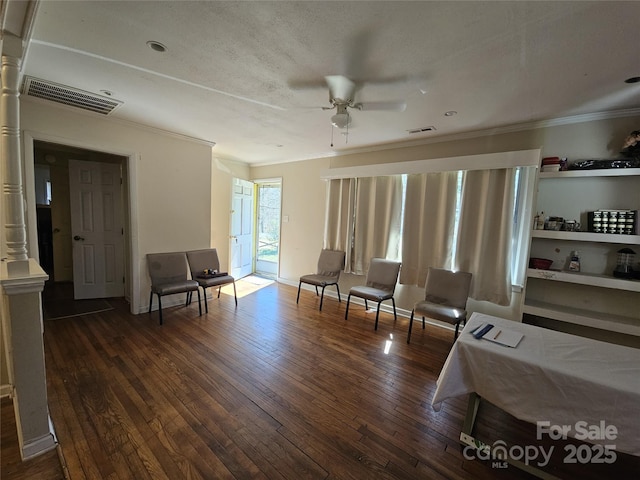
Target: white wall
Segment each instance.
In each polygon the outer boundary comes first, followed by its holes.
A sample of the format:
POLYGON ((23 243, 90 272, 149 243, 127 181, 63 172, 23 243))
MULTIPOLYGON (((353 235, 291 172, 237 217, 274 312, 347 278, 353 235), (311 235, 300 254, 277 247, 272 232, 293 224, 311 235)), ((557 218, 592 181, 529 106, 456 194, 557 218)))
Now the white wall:
POLYGON ((229 252, 229 237, 232 193, 231 189, 233 178, 239 178, 245 180, 250 180, 249 173, 249 167, 247 164, 231 161, 218 159, 215 155, 215 146, 212 152, 213 156, 211 178, 212 216, 210 228, 211 243, 209 246, 217 249, 219 259, 221 268, 231 272, 229 252))
MULTIPOLYGON (((315 271, 318 253, 322 247, 326 184, 319 176, 324 169, 331 168, 540 148, 543 156, 568 156, 570 160, 590 158, 612 158, 616 156, 625 137, 640 125, 640 116, 555 126, 473 138, 443 141, 424 145, 249 168, 244 164, 217 159, 210 146, 123 124, 34 101, 22 101, 21 120, 23 131, 28 131, 34 138, 129 156, 131 177, 133 275, 140 279, 132 287, 137 291, 136 308, 139 313, 147 306, 149 285, 144 257, 146 253, 209 247, 217 247, 222 265, 229 265, 229 221, 232 177, 245 179, 282 178, 282 216, 289 216, 289 221, 282 224, 280 270, 280 280, 296 285, 300 275, 315 271)), ((511 318, 518 317, 519 296, 515 293, 511 308, 503 308, 482 302, 470 302, 470 309, 511 318)), ((421 289, 402 286, 398 292, 398 306, 409 311, 414 301, 422 295, 421 289)), ((345 276, 341 286, 344 291, 362 279, 345 276)))
MULTIPOLYGON (((21 123, 23 139, 28 142, 30 138, 128 156, 129 186, 131 212, 132 312, 143 312, 148 305, 150 283, 148 278, 145 255, 154 252, 183 251, 211 246, 212 224, 212 163, 210 146, 99 117, 94 114, 86 114, 36 101, 21 101, 21 123)), ((29 208, 28 216, 29 240, 34 239, 35 211, 29 208)), ((34 161, 28 158, 29 146, 24 145, 25 162, 34 161)), ((25 187, 34 182, 34 178, 25 178, 25 187)), ((37 243, 30 241, 30 251, 37 249, 37 243)))
MULTIPOLYGON (((542 148, 542 156, 554 156, 567 157, 571 160, 597 158, 616 158, 627 134, 640 127, 640 117, 636 116, 546 127, 473 138, 450 140, 418 146, 391 149, 282 164, 252 167, 251 174, 252 179, 282 177, 282 215, 289 215, 289 223, 282 223, 280 280, 296 286, 300 276, 315 271, 318 255, 322 246, 326 192, 324 182, 319 178, 322 169, 371 165, 375 164, 440 158, 542 148)), ((521 297, 519 292, 514 292, 511 305, 507 307, 501 307, 487 302, 469 301, 468 309, 519 321, 521 297)), ((410 311, 414 303, 422 297, 424 291, 416 287, 400 285, 396 292, 396 302, 400 310, 410 311)), ((341 292, 347 292, 351 286, 361 283, 363 279, 353 275, 342 275, 340 283, 341 292)))
POLYGON ((283 218, 288 217, 288 222, 281 222, 279 279, 297 284, 300 275, 316 271, 319 252, 323 246, 326 188, 326 181, 320 178, 321 171, 329 167, 329 159, 318 159, 250 169, 252 180, 272 178, 282 178, 282 205, 281 214, 283 218))

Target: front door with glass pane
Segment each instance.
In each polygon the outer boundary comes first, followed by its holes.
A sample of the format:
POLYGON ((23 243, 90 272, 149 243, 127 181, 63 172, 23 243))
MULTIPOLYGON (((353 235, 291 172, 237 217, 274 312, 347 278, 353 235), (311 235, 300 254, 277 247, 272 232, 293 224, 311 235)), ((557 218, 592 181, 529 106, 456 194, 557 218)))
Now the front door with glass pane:
POLYGON ((257 205, 256 228, 256 273, 277 277, 278 271, 280 232, 281 210, 281 182, 279 181, 267 181, 257 182, 257 205))

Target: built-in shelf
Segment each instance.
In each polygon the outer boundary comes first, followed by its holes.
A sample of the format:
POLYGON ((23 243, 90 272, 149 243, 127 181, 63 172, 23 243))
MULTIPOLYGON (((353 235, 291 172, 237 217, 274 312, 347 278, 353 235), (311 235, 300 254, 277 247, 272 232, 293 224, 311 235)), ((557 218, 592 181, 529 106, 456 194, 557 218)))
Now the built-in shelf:
POLYGON ((640 280, 629 280, 618 278, 612 276, 577 272, 572 272, 553 270, 546 270, 529 268, 527 271, 527 277, 561 282, 578 284, 636 292, 640 292, 640 280))
MULTIPOLYGON (((523 295, 522 312, 562 323, 573 324, 640 337, 640 280, 631 280, 614 277, 612 273, 611 256, 615 251, 627 246, 637 252, 640 245, 640 235, 608 234, 579 231, 531 230, 530 256, 552 259, 555 266, 565 266, 568 252, 576 250, 581 253, 583 272, 529 269, 523 295)), ((554 172, 539 172, 537 211, 556 211, 560 215, 585 220, 587 211, 609 208, 639 210, 640 168, 612 168, 610 169, 574 170, 554 172)), ((586 223, 581 224, 586 231, 586 223)))
POLYGON ((573 241, 609 243, 635 245, 640 245, 640 235, 609 234, 586 232, 574 232, 545 230, 532 230, 531 233, 532 238, 538 238, 573 241))
POLYGON ((527 300, 523 306, 523 313, 529 314, 560 321, 631 335, 640 336, 640 317, 636 318, 609 314, 548 303, 532 300, 527 300))
POLYGON ((539 179, 556 178, 576 178, 595 177, 618 176, 629 176, 640 175, 640 168, 613 168, 609 169, 578 170, 559 171, 557 172, 539 172, 539 179))

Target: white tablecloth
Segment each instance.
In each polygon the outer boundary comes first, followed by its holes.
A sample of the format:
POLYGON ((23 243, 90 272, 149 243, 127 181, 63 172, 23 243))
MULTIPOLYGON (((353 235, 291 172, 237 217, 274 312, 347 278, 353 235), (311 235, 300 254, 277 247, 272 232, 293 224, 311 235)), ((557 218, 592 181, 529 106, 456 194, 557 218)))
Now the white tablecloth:
POLYGON ((578 425, 578 431, 605 424, 615 426, 618 432, 615 440, 603 438, 586 440, 592 443, 607 445, 616 444, 616 450, 640 456, 640 350, 567 334, 481 314, 474 313, 452 348, 440 374, 432 404, 437 409, 442 400, 473 392, 519 419, 535 424, 539 421, 549 421, 551 425, 570 425, 569 436, 576 437, 576 422, 585 422, 578 425), (485 340, 477 340, 469 332, 484 322, 523 333, 524 337, 516 348, 510 348, 485 340))

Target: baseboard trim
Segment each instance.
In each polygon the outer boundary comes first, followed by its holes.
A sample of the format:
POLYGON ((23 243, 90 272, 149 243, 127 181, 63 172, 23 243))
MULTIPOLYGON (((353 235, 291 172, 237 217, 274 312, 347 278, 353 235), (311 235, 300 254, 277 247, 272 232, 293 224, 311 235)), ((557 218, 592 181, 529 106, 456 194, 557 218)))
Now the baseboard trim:
POLYGON ((57 444, 55 436, 53 432, 50 432, 36 439, 24 442, 21 453, 23 461, 25 461, 50 451, 56 448, 57 444))

